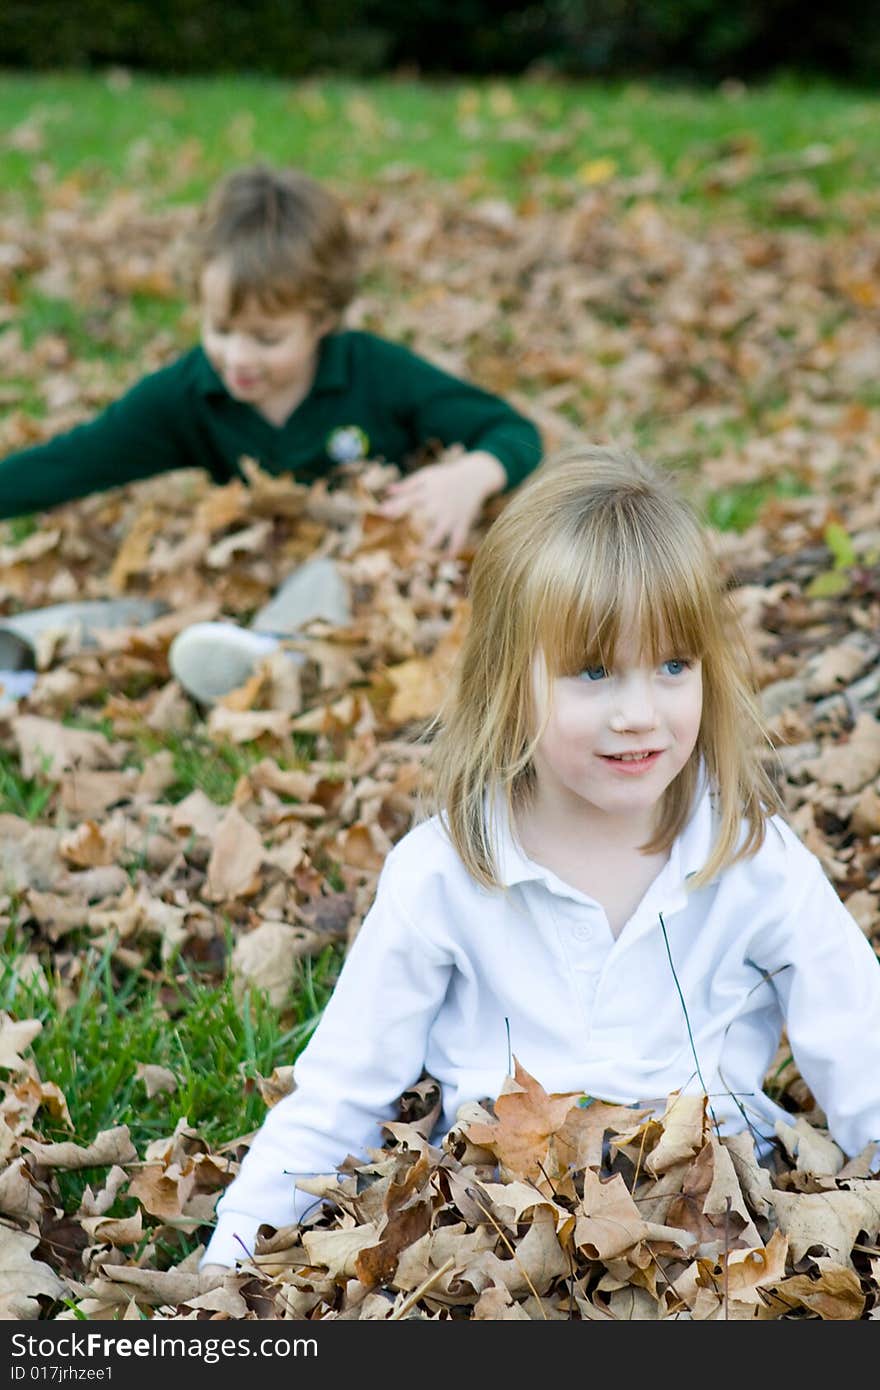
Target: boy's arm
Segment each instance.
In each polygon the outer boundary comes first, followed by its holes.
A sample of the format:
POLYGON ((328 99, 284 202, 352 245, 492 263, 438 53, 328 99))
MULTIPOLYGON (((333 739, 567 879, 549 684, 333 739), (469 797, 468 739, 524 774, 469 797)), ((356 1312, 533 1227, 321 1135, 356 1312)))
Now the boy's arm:
POLYGON ((295 1064, 296 1089, 270 1109, 237 1176, 218 1203, 216 1229, 202 1259, 202 1266, 229 1265, 253 1251, 256 1230, 264 1222, 278 1228, 298 1220, 320 1200, 295 1188, 296 1173, 309 1176, 332 1173, 348 1153, 362 1154, 366 1147, 381 1147, 380 1121, 394 1118, 396 1098, 421 1074, 431 1023, 445 996, 452 964, 417 925, 409 922, 397 904, 384 872, 374 904, 357 936, 317 1030, 295 1064))
POLYGON ((489 454, 500 462, 504 471, 504 488, 513 488, 540 464, 542 449, 540 435, 535 425, 500 397, 441 369, 400 345, 382 342, 381 361, 381 390, 388 395, 389 405, 405 422, 414 449, 434 439, 447 446, 460 443, 470 454, 489 454))
POLYGON ((402 420, 414 449, 433 439, 447 445, 465 446, 461 457, 425 466, 390 487, 380 511, 392 519, 411 513, 422 521, 427 546, 437 548, 445 543, 448 554, 457 554, 463 549, 472 526, 477 522, 487 499, 517 484, 541 462, 541 443, 537 428, 503 400, 438 368, 404 348, 377 340, 382 369, 378 394, 384 393, 388 410, 402 420))
POLYGON ((171 367, 143 379, 94 419, 39 445, 11 454, 0 462, 0 519, 49 508, 73 499, 167 471, 200 463, 187 445, 185 396, 176 386, 175 369, 171 367))
POLYGON ((799 901, 779 928, 763 945, 760 956, 782 1003, 788 1037, 798 1069, 825 1113, 832 1136, 848 1155, 856 1155, 871 1141, 880 1141, 880 961, 816 861, 806 880, 806 893, 798 892, 799 901))

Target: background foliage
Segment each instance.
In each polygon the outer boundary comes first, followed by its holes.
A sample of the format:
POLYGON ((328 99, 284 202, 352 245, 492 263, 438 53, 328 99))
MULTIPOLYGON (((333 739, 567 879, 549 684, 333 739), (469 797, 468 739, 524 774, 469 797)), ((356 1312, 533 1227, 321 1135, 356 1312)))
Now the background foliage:
POLYGON ((165 72, 253 71, 293 77, 327 69, 369 74, 413 65, 425 71, 467 73, 520 72, 536 66, 571 74, 629 75, 651 73, 706 78, 751 77, 778 70, 820 72, 859 81, 871 82, 880 58, 880 7, 844 0, 831 7, 810 7, 801 0, 743 0, 734 6, 714 0, 550 0, 544 4, 511 4, 498 0, 229 0, 221 6, 209 0, 101 0, 7 0, 0 10, 0 64, 41 69, 119 64, 165 72))

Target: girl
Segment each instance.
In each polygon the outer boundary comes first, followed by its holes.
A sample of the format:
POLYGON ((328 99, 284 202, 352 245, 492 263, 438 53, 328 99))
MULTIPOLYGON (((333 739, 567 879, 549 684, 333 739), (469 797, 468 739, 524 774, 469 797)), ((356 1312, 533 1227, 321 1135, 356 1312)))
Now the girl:
MULTIPOLYGON (((540 461, 541 441, 535 426, 500 398, 433 365, 397 343, 339 326, 357 287, 357 249, 342 206, 330 191, 300 172, 257 166, 236 170, 216 188, 201 213, 193 240, 191 277, 201 313, 201 341, 177 360, 141 380, 93 421, 0 461, 0 519, 45 508, 86 494, 182 467, 202 467, 220 484, 242 475, 241 457, 253 458, 269 473, 289 472, 305 483, 331 473, 338 465, 369 457, 401 463, 428 443, 464 446, 460 457, 422 467, 390 487, 382 509, 392 519, 413 512, 424 524, 427 545, 460 552, 488 497, 518 484, 540 461)), ((251 631, 228 624, 200 624, 180 635, 171 654, 172 670, 189 692, 208 703, 245 679, 252 665, 277 644, 270 633, 290 633, 314 615, 344 624, 349 603, 331 563, 323 559, 255 617, 251 631)), ((11 640, 20 639, 27 660, 32 633, 52 622, 53 614, 10 623, 11 640)), ((108 613, 81 605, 76 615, 82 624, 106 626, 108 613)))
POLYGON ((704 1091, 721 1132, 750 1127, 765 1141, 785 1114, 760 1089, 785 1024, 801 1073, 826 1112, 834 1139, 851 1155, 880 1136, 880 964, 813 857, 780 817, 778 799, 760 761, 762 731, 747 684, 747 663, 700 523, 669 482, 633 456, 583 449, 541 469, 491 526, 472 567, 472 625, 430 758, 437 813, 408 833, 387 857, 376 896, 317 1030, 296 1064, 297 1089, 270 1112, 235 1180, 218 1205, 218 1224, 203 1261, 208 1273, 251 1250, 260 1222, 279 1226, 298 1220, 315 1198, 296 1190, 296 1173, 330 1172, 346 1154, 381 1144, 379 1122, 394 1114, 394 1100, 425 1068, 442 1083, 445 1128, 465 1101, 498 1095, 513 1053, 548 1092, 584 1092, 616 1103, 660 1104, 671 1090, 704 1091))

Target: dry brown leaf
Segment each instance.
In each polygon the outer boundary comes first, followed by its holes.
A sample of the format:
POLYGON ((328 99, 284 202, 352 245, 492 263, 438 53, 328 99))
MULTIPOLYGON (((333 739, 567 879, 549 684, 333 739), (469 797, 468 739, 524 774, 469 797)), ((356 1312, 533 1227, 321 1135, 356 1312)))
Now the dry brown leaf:
POLYGON ((117 836, 107 836, 105 829, 92 820, 86 820, 73 830, 62 836, 59 842, 59 851, 68 862, 80 868, 89 868, 108 865, 115 862, 122 846, 117 836))
POLYGON ((451 645, 445 646, 441 643, 430 658, 413 658, 387 670, 387 675, 394 687, 394 693, 388 708, 388 720, 397 725, 431 718, 437 713, 447 693, 458 648, 451 645))
POLYGON ((43 1024, 37 1019, 14 1021, 5 1013, 0 1013, 0 1068, 17 1071, 28 1069, 32 1064, 22 1059, 22 1054, 42 1031, 43 1024))
POLYGON ((772 1187, 769 1173, 766 1167, 759 1164, 755 1151, 755 1142, 751 1133, 746 1130, 737 1134, 726 1136, 720 1141, 730 1153, 739 1182, 750 1209, 759 1217, 766 1217, 772 1209, 772 1187))
POLYGON ((22 715, 12 720, 11 725, 19 750, 22 773, 26 778, 44 777, 58 781, 64 773, 78 768, 93 769, 117 767, 124 753, 122 746, 113 744, 101 733, 71 728, 35 715, 22 715))
POLYGON ((472 1317, 476 1320, 531 1320, 520 1304, 512 1298, 508 1289, 502 1285, 488 1285, 482 1292, 474 1307, 472 1317))
POLYGON ((217 705, 211 710, 207 723, 207 730, 211 737, 217 740, 227 740, 235 744, 254 742, 264 736, 280 741, 284 741, 296 725, 286 710, 252 710, 236 711, 217 705))
POLYGON ((122 1218, 112 1218, 102 1215, 81 1218, 81 1224, 92 1242, 96 1244, 110 1244, 118 1248, 139 1243, 143 1234, 143 1225, 142 1214, 139 1209, 133 1216, 122 1218))
POLYGON ((211 801, 202 790, 196 789, 174 806, 170 816, 170 823, 177 832, 184 834, 191 831, 200 836, 212 839, 227 812, 226 808, 211 801))
POLYGON ((39 1242, 37 1237, 0 1223, 0 1319, 36 1319, 40 1314, 39 1297, 56 1300, 65 1294, 65 1285, 50 1266, 31 1257, 39 1242))
POLYGON ((780 1281, 773 1291, 787 1306, 801 1306, 825 1320, 853 1320, 862 1318, 866 1302, 858 1276, 851 1268, 821 1258, 816 1260, 818 1278, 807 1274, 796 1275, 780 1281))
POLYGON ((127 1302, 133 1288, 138 1304, 147 1306, 174 1305, 188 1303, 191 1298, 198 1298, 200 1291, 198 1274, 135 1268, 131 1266, 120 1266, 105 1262, 100 1265, 102 1279, 96 1282, 97 1288, 116 1285, 119 1289, 119 1300, 127 1302))
POLYGON ((196 1181, 196 1172, 192 1163, 146 1163, 129 1184, 129 1195, 138 1199, 149 1214, 160 1217, 171 1224, 183 1215, 184 1208, 195 1187, 196 1181))
POLYGON ((23 1158, 19 1156, 0 1170, 0 1212, 6 1217, 26 1221, 29 1227, 35 1231, 39 1229, 39 1221, 43 1211, 44 1198, 42 1193, 34 1183, 23 1158))
POLYGON ((122 771, 92 771, 80 769, 62 776, 59 785, 59 794, 62 806, 73 816, 86 820, 98 818, 117 802, 132 795, 136 787, 140 790, 137 769, 128 768, 122 771))
POLYGON ((379 1235, 376 1226, 372 1223, 346 1230, 303 1231, 302 1241, 311 1262, 326 1268, 330 1277, 335 1280, 356 1277, 358 1256, 363 1251, 378 1243, 379 1235))
MULTIPOLYGON (((505 1083, 495 1102, 495 1124, 470 1124, 467 1128, 469 1137, 473 1143, 489 1148, 496 1156, 508 1176, 535 1181, 538 1187, 549 1180, 542 1171, 542 1162, 546 1157, 548 1141, 562 1126, 569 1112, 579 1099, 577 1095, 549 1095, 514 1057, 514 1076, 505 1078, 505 1083)), ((550 1182, 555 1174, 549 1173, 550 1182)))
POLYGON ((621 1134, 630 1131, 634 1121, 638 1122, 650 1115, 651 1111, 640 1111, 628 1106, 614 1105, 592 1099, 586 1106, 580 1101, 570 1110, 556 1136, 559 1155, 569 1166, 578 1171, 588 1167, 600 1167, 603 1160, 603 1146, 606 1133, 621 1134))
POLYGON ((645 1166, 652 1174, 658 1175, 684 1160, 693 1156, 701 1150, 708 1134, 708 1125, 705 1096, 674 1093, 668 1099, 662 1121, 662 1135, 645 1161, 645 1166))
POLYGON ((144 1082, 147 1097, 151 1098, 158 1094, 168 1093, 173 1094, 177 1089, 179 1084, 178 1079, 173 1071, 163 1066, 147 1063, 137 1063, 135 1074, 138 1079, 144 1082))
POLYGON ((831 646, 823 651, 809 673, 806 685, 806 692, 809 697, 816 698, 829 694, 852 683, 870 661, 870 651, 863 642, 848 641, 831 646))
POLYGON ((805 764, 805 768, 821 785, 837 787, 846 792, 857 792, 880 774, 880 722, 870 714, 860 714, 849 737, 830 746, 817 757, 811 759, 805 764))
POLYGON ((2 1109, 8 1119, 15 1108, 23 1115, 27 1115, 27 1124, 31 1123, 39 1110, 43 1109, 57 1121, 72 1131, 73 1127, 65 1095, 54 1082, 42 1082, 33 1076, 23 1076, 10 1083, 2 1109))
POLYGON ((803 1116, 798 1116, 792 1122, 777 1121, 775 1131, 789 1156, 795 1163, 797 1170, 820 1176, 838 1174, 846 1160, 845 1154, 833 1140, 817 1131, 803 1116))
POLYGON ((126 1170, 119 1166, 113 1166, 106 1177, 103 1187, 95 1194, 87 1184, 77 1215, 81 1217, 103 1216, 112 1207, 119 1193, 129 1180, 126 1170))
POLYGON ((268 1108, 272 1107, 287 1094, 291 1094, 295 1088, 294 1068, 291 1064, 274 1068, 271 1075, 267 1077, 258 1076, 256 1080, 261 1096, 268 1108))
POLYGON ((131 1142, 128 1126, 121 1125, 99 1133, 94 1142, 85 1148, 70 1142, 51 1144, 42 1144, 30 1139, 23 1140, 22 1145, 33 1157, 36 1163, 45 1167, 69 1170, 129 1163, 138 1157, 131 1142))
POLYGON ((242 896, 250 896, 257 891, 260 885, 259 869, 264 855, 262 840, 258 831, 232 805, 216 829, 211 857, 208 866, 205 896, 209 901, 222 902, 242 896))
POLYGON ((55 888, 63 867, 58 851, 59 832, 47 827, 31 826, 21 818, 0 814, 0 870, 5 891, 20 891, 28 887, 40 890, 55 888))
POLYGON ((305 947, 310 949, 314 943, 314 933, 276 921, 264 921, 257 928, 238 938, 231 959, 235 999, 240 1003, 248 988, 257 988, 265 991, 274 1007, 279 1009, 289 1002, 291 988, 297 972, 297 962, 305 947))
MULTIPOLYGON (((762 1307, 764 1302, 761 1291, 773 1290, 785 1276, 788 1241, 780 1231, 774 1231, 767 1245, 729 1251, 723 1259, 722 1268, 726 1270, 726 1288, 729 1299, 762 1307)), ((723 1293, 725 1286, 725 1280, 723 1272, 716 1281, 723 1293)))
POLYGON ((490 1200, 496 1217, 515 1229, 517 1225, 538 1207, 548 1210, 553 1215, 560 1238, 565 1242, 573 1229, 575 1220, 574 1215, 550 1199, 536 1188, 524 1182, 514 1180, 506 1183, 481 1182, 477 1195, 485 1194, 490 1200))
POLYGON ((779 1226, 789 1239, 792 1260, 797 1263, 811 1250, 816 1249, 843 1265, 850 1266, 852 1249, 861 1230, 865 1232, 869 1241, 875 1241, 880 1230, 880 1185, 867 1183, 851 1191, 840 1190, 817 1193, 799 1193, 774 1191, 773 1200, 779 1226))
POLYGON ((693 1244, 690 1231, 654 1226, 643 1219, 620 1173, 604 1182, 589 1168, 584 1175, 584 1194, 574 1233, 574 1243, 589 1259, 610 1260, 626 1254, 648 1238, 670 1240, 685 1250, 693 1244))

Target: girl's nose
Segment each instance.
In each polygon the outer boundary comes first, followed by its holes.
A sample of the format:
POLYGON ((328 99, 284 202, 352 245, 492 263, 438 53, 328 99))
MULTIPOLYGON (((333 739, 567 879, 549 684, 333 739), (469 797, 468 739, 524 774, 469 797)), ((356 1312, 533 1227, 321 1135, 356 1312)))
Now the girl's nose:
POLYGON ((651 680, 640 675, 615 682, 614 702, 610 720, 612 730, 616 732, 636 731, 653 729, 656 725, 656 714, 651 680))

